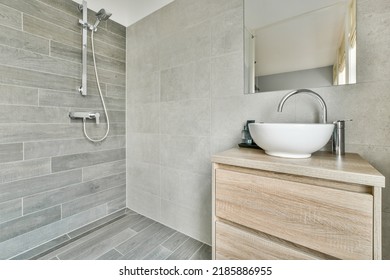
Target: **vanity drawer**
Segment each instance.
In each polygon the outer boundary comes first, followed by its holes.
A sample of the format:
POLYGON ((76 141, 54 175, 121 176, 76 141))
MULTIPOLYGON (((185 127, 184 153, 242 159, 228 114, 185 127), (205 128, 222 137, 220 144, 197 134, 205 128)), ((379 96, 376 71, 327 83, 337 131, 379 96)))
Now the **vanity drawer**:
POLYGON ((216 223, 216 259, 221 260, 238 260, 242 259, 249 260, 286 260, 329 259, 329 256, 300 247, 286 241, 261 233, 256 232, 222 222, 218 221, 216 223))
POLYGON ((221 169, 215 169, 215 212, 217 217, 245 226, 332 256, 343 259, 373 259, 373 199, 372 194, 351 192, 290 181, 221 169))

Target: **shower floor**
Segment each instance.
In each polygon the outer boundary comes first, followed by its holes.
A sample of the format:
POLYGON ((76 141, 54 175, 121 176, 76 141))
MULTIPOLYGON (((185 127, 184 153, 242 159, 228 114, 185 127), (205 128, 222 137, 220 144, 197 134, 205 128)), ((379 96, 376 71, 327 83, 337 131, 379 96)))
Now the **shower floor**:
POLYGON ((22 254, 14 259, 33 259, 56 260, 103 260, 162 260, 166 259, 177 260, 206 260, 211 259, 211 247, 150 219, 128 209, 120 212, 88 225, 82 228, 65 235, 22 254))

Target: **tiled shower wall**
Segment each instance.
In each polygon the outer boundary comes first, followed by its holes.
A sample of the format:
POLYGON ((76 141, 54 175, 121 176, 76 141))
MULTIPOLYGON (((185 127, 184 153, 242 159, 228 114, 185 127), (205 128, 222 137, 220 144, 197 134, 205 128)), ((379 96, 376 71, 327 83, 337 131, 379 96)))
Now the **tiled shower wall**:
MULTIPOLYGON (((177 0, 166 7, 128 28, 128 123, 128 177, 127 198, 129 207, 169 225, 205 242, 210 242, 210 229, 211 221, 210 204, 211 172, 210 157, 213 153, 234 147, 240 140, 240 132, 245 121, 249 119, 260 121, 294 121, 309 122, 318 121, 319 110, 316 102, 304 96, 298 96, 286 103, 283 113, 276 113, 277 103, 287 91, 272 92, 248 95, 243 94, 243 67, 242 0, 177 0)), ((328 106, 328 120, 354 119, 346 125, 346 151, 359 153, 386 176, 387 187, 383 192, 383 257, 390 260, 390 50, 390 30, 387 23, 390 19, 390 4, 388 0, 358 0, 358 84, 354 85, 313 89, 323 96, 328 106)))
POLYGON ((128 207, 206 243, 211 243, 211 166, 210 157, 212 153, 212 97, 222 96, 227 88, 242 93, 240 78, 242 67, 235 67, 242 64, 242 9, 241 0, 228 1, 224 0, 175 0, 175 1, 135 24, 127 28, 127 154, 128 175, 127 200, 128 207))
MULTIPOLYGON (((103 113, 94 78, 91 55, 89 57, 88 77, 89 95, 83 98, 77 91, 81 83, 81 30, 78 20, 81 16, 77 9, 77 4, 69 0, 0 0, 0 259, 9 258, 125 207, 125 45, 126 28, 112 21, 102 22, 95 37, 98 69, 111 122, 109 138, 101 144, 90 143, 84 138, 81 121, 71 121, 68 116, 69 110, 98 111, 103 113)), ((92 137, 99 137, 105 134, 105 118, 100 126, 89 122, 87 129, 92 137)), ((90 11, 89 22, 95 22, 94 12, 90 11)))

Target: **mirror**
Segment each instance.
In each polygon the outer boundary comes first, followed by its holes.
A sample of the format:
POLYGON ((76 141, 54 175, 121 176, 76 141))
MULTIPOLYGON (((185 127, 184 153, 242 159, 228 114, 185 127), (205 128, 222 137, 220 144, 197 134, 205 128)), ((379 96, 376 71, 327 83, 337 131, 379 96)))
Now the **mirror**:
POLYGON ((245 17, 244 42, 244 59, 245 93, 261 92, 342 85, 356 83, 356 0, 244 0, 245 17))

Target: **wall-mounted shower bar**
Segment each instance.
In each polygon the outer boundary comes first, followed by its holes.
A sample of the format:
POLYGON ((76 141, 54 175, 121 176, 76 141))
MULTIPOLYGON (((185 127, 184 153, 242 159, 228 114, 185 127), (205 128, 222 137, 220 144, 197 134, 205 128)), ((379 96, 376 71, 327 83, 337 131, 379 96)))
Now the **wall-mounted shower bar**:
POLYGON ((87 6, 87 2, 83 0, 82 4, 83 5, 79 6, 79 10, 81 10, 83 14, 83 19, 81 20, 80 18, 79 23, 83 26, 82 31, 82 80, 82 84, 79 89, 79 91, 83 96, 87 95, 87 59, 88 51, 87 42, 88 36, 87 36, 89 25, 88 27, 87 17, 87 13, 88 9, 87 6))

